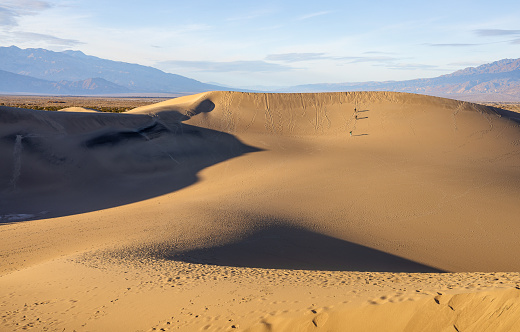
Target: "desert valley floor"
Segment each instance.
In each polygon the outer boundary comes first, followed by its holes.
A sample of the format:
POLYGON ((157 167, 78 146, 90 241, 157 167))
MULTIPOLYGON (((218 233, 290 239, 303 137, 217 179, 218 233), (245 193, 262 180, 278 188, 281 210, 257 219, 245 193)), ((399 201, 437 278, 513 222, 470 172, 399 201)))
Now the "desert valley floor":
POLYGON ((113 108, 133 108, 123 113, 105 113, 74 106, 56 112, 11 107, 6 101, 0 108, 0 331, 520 331, 520 114, 501 105, 488 106, 413 94, 381 92, 298 94, 263 94, 231 92, 210 92, 151 103, 142 102, 113 108))

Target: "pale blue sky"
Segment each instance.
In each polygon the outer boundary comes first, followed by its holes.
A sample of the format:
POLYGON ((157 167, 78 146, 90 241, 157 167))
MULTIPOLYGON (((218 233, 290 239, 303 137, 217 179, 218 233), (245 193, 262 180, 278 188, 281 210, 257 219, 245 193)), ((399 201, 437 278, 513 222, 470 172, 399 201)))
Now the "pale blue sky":
POLYGON ((331 0, 309 1, 215 1, 205 0, 179 1, 153 0, 142 1, 74 0, 0 0, 0 46, 15 45, 22 48, 45 48, 57 51, 72 49, 103 58, 147 65, 207 82, 215 82, 241 87, 260 85, 280 86, 297 84, 395 80, 437 76, 460 69, 502 59, 520 57, 520 1, 514 1, 377 1, 341 1, 331 0))

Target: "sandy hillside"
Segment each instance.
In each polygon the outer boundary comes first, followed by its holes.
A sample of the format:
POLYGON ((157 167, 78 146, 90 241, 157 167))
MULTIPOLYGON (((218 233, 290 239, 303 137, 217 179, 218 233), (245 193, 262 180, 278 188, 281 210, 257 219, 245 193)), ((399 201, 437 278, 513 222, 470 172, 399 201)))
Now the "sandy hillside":
POLYGON ((78 112, 85 113, 83 112, 92 113, 99 112, 99 111, 92 109, 80 107, 67 107, 69 108, 64 108, 57 111, 62 112, 78 112))
POLYGON ((520 329, 520 265, 518 237, 520 233, 520 130, 518 113, 459 101, 402 93, 374 92, 305 94, 258 94, 227 92, 213 92, 173 99, 120 114, 93 112, 50 112, 0 107, 0 307, 0 330, 31 329, 94 331, 165 330, 340 331, 484 331, 491 326, 503 331, 520 329))

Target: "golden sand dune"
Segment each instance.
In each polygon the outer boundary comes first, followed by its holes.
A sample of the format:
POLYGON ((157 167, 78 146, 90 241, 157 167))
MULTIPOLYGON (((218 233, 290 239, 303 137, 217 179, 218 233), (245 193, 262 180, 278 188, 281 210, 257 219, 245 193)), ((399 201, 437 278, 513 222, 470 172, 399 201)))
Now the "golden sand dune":
POLYGON ((94 113, 99 112, 99 111, 92 109, 80 107, 66 107, 68 108, 64 108, 57 111, 62 112, 79 112, 94 113))
MULTIPOLYGON (((185 123, 232 134, 246 144, 264 150, 245 159, 231 174, 245 173, 247 186, 224 192, 228 179, 221 179, 223 189, 217 190, 220 200, 224 194, 236 211, 274 218, 284 226, 296 226, 325 235, 362 245, 450 271, 478 271, 519 270, 520 261, 507 256, 519 232, 517 201, 520 182, 517 175, 520 149, 518 123, 510 119, 507 112, 469 103, 417 95, 393 93, 277 94, 249 94, 228 92, 203 94, 165 102, 132 111, 138 113, 160 114, 168 110, 184 111, 189 119, 185 123)), ((248 217, 246 222, 250 228, 255 218, 248 217)), ((265 221, 258 221, 261 229, 265 221)))
POLYGON ((517 113, 459 101, 403 93, 367 92, 307 94, 260 94, 229 92, 209 92, 140 107, 123 114, 37 111, 0 107, 0 260, 0 310, 5 330, 28 327, 86 330, 183 330, 320 331, 399 331, 482 330, 497 323, 505 331, 520 327, 519 269, 520 204, 520 131, 517 113))

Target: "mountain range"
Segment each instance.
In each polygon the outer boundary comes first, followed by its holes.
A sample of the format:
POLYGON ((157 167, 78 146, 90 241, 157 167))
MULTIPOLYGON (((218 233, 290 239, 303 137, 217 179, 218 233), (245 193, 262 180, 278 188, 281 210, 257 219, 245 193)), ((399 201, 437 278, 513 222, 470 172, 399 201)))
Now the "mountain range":
POLYGON ((179 75, 167 73, 152 67, 109 60, 87 55, 79 51, 70 51, 56 52, 43 49, 21 49, 14 46, 9 47, 0 47, 0 93, 27 93, 69 95, 73 94, 82 95, 121 94, 133 93, 138 94, 169 93, 184 94, 196 93, 213 90, 222 90, 222 87, 204 83, 179 75))
MULTIPOLYGON (((152 67, 109 60, 87 55, 79 51, 70 51, 56 52, 43 49, 22 49, 13 46, 0 48, 0 93, 67 95, 114 95, 189 94, 215 90, 243 90, 220 85, 204 83, 179 75, 164 72, 152 67)), ((401 81, 309 84, 290 87, 269 91, 274 92, 326 92, 349 91, 394 91, 415 93, 473 101, 500 101, 505 102, 520 101, 520 59, 504 59, 495 62, 461 70, 440 77, 401 81)))
POLYGON ((373 82, 301 85, 283 89, 282 92, 328 92, 351 91, 390 91, 416 93, 428 95, 473 101, 501 101, 505 102, 520 101, 520 59, 505 59, 476 67, 471 67, 448 74, 433 78, 419 79, 400 81, 373 82))

